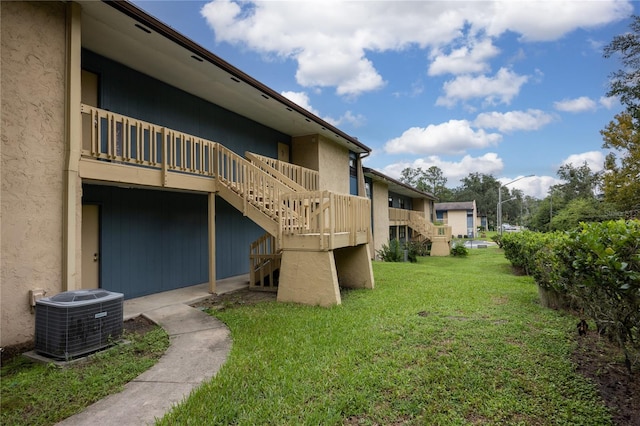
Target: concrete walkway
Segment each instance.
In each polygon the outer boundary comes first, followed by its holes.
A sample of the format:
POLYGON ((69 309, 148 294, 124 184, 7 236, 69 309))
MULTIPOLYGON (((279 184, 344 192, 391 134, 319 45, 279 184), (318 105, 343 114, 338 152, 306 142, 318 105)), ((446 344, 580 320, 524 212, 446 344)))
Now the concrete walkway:
MULTIPOLYGON (((82 412, 57 424, 65 426, 92 425, 116 425, 120 426, 153 424, 156 418, 160 418, 175 405, 187 397, 191 391, 205 381, 211 379, 225 362, 231 346, 229 331, 223 323, 201 311, 188 305, 212 296, 208 293, 206 285, 200 285, 130 300, 124 302, 124 320, 143 315, 161 326, 170 335, 170 346, 157 364, 127 384, 122 392, 111 395, 88 407, 82 412)), ((216 294, 220 294, 248 287, 248 276, 241 276, 216 282, 216 294)))

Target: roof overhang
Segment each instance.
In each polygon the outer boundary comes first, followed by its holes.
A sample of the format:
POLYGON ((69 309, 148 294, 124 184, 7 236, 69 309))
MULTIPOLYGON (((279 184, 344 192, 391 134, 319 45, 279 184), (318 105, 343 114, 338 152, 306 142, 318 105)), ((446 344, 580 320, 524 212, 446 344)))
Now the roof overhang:
POLYGON ((246 74, 173 29, 127 1, 95 1, 79 0, 82 10, 82 46, 87 49, 226 109, 293 137, 318 134, 357 153, 371 152, 370 148, 246 74))
POLYGON ((371 178, 375 182, 381 182, 387 185, 390 191, 406 197, 436 200, 436 197, 431 194, 421 191, 417 189, 392 178, 374 169, 368 168, 363 168, 364 174, 365 176, 371 178))

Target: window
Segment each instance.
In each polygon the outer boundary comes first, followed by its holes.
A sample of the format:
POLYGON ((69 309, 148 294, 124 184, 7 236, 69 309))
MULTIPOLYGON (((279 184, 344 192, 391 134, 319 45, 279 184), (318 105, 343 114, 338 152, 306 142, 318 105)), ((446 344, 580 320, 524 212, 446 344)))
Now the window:
POLYGON ((357 158, 355 153, 351 152, 349 154, 349 160, 350 176, 355 177, 357 177, 357 158))
POLYGON ((401 209, 405 209, 405 200, 401 198, 399 200, 399 208, 401 209))

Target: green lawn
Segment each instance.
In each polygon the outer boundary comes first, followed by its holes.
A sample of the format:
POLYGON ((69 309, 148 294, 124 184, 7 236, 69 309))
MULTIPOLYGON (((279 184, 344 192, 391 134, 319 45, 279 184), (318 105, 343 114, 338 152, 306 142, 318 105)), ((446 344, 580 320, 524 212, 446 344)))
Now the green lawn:
POLYGON ((56 367, 54 363, 46 364, 34 363, 23 357, 16 357, 1 367, 0 374, 0 425, 14 426, 19 425, 51 425, 81 411, 87 406, 111 394, 121 391, 123 386, 156 363, 169 346, 169 337, 159 326, 142 336, 135 334, 126 334, 122 337, 129 343, 119 344, 107 350, 94 354, 88 361, 76 363, 64 368, 56 367))
POLYGON ((508 263, 499 249, 473 249, 467 258, 420 258, 417 264, 374 263, 376 289, 344 292, 342 306, 325 308, 273 303, 236 307, 213 313, 231 328, 233 347, 228 361, 212 381, 203 385, 162 420, 159 424, 239 424, 243 425, 398 424, 461 425, 465 424, 580 425, 610 425, 610 418, 593 385, 576 373, 570 359, 576 333, 574 317, 538 306, 536 288, 531 278, 512 275, 508 263))

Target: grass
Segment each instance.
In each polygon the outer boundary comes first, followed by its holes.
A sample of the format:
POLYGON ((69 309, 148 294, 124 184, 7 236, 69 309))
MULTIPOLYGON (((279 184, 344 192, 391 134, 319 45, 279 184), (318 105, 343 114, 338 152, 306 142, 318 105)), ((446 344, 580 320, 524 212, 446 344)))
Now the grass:
POLYGON ((345 291, 342 306, 327 308, 271 303, 238 307, 213 313, 230 327, 234 341, 230 357, 216 377, 193 392, 189 398, 160 420, 159 424, 218 424, 276 424, 280 425, 397 424, 459 425, 470 424, 554 425, 563 424, 598 425, 611 424, 610 415, 599 398, 594 385, 575 372, 569 357, 574 347, 575 319, 563 313, 542 308, 537 301, 537 290, 530 277, 514 276, 501 251, 491 248, 471 251, 469 258, 420 258, 418 263, 374 263, 376 290, 345 291))
POLYGON ((34 363, 22 357, 16 357, 4 365, 0 371, 0 425, 51 425, 80 411, 88 405, 122 389, 125 384, 153 365, 165 351, 169 344, 168 336, 161 328, 157 328, 143 336, 135 334, 127 334, 122 337, 131 343, 118 345, 105 351, 97 353, 85 362, 73 364, 63 369, 52 364, 42 364, 34 363))

